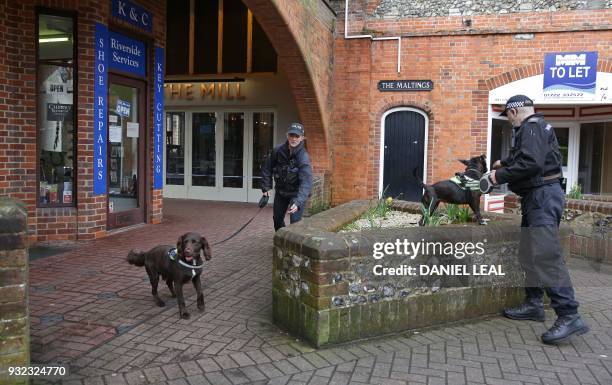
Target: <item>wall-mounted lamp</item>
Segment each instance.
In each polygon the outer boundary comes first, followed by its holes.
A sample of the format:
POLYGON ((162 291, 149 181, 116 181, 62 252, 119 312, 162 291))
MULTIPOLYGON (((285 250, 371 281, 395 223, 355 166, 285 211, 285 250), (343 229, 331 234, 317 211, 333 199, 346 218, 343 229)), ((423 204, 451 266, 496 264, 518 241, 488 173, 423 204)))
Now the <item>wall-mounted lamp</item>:
POLYGON ((57 36, 55 37, 43 37, 39 38, 39 43, 59 42, 65 42, 69 41, 69 37, 65 36, 57 36))

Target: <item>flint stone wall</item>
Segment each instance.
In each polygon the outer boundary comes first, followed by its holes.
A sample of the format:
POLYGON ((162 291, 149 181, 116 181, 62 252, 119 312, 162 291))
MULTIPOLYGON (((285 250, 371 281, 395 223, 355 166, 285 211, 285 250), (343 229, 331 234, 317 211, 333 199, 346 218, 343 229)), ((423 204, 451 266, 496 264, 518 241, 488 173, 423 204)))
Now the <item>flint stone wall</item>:
MULTIPOLYGON (((518 304, 523 298, 522 286, 524 277, 516 258, 520 233, 520 223, 517 216, 495 215, 495 220, 487 226, 474 225, 371 230, 358 233, 336 233, 339 228, 357 218, 367 210, 371 201, 353 201, 323 212, 278 231, 274 238, 273 261, 273 315, 275 324, 317 347, 499 313, 505 307, 518 304), (396 239, 412 241, 479 242, 486 239, 484 255, 457 259, 453 255, 419 256, 413 260, 404 256, 387 256, 375 261, 372 251, 375 242, 395 242, 396 239), (421 277, 417 276, 376 276, 371 271, 376 263, 390 268, 403 264, 416 266, 426 262, 431 265, 464 264, 470 272, 472 264, 501 265, 506 276, 421 277)), ((419 211, 418 203, 394 203, 395 208, 410 211, 419 211)))
POLYGON ((9 379, 7 370, 9 366, 27 366, 29 362, 29 327, 27 290, 28 268, 27 235, 27 214, 24 206, 11 199, 0 198, 0 383, 24 384, 28 382, 27 378, 18 379, 14 377, 9 379))
POLYGON ((417 17, 441 17, 467 15, 494 14, 503 14, 521 12, 544 12, 568 10, 603 9, 612 7, 612 0, 526 0, 520 1, 500 0, 470 0, 466 1, 452 0, 415 0, 411 1, 399 0, 382 0, 375 9, 372 16, 380 18, 392 18, 390 19, 417 17))

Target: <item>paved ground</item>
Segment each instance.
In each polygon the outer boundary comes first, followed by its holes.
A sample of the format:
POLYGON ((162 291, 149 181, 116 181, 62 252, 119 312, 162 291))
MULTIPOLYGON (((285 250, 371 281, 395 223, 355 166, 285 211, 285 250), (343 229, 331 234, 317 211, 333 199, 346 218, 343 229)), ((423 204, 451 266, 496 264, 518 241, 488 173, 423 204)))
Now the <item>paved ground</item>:
POLYGON ((242 233, 221 247, 213 248, 213 258, 204 271, 205 313, 199 313, 195 306, 195 290, 185 285, 188 308, 192 315, 191 320, 179 320, 176 302, 168 297, 167 288, 161 287, 161 296, 168 299, 165 309, 154 306, 145 270, 126 264, 125 257, 130 248, 145 249, 160 243, 173 244, 184 231, 200 231, 213 243, 232 233, 256 211, 255 205, 230 203, 166 200, 164 224, 145 226, 79 245, 74 250, 31 262, 30 293, 32 356, 34 362, 69 362, 72 375, 64 384, 219 384, 264 383, 277 384, 474 384, 612 384, 612 273, 582 264, 571 266, 583 314, 593 331, 559 347, 542 345, 538 337, 555 318, 549 309, 547 323, 512 321, 496 317, 354 343, 317 351, 283 333, 271 323, 271 248, 272 230, 271 209, 267 209, 242 233))

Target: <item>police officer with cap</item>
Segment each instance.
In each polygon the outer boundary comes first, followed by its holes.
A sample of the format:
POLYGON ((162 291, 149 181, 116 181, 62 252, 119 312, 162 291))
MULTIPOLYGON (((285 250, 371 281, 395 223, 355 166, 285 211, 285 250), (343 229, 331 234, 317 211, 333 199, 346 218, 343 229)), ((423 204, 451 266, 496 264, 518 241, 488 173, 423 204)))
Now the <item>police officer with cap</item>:
POLYGON ((312 169, 308 153, 304 147, 304 126, 299 123, 292 123, 288 129, 286 142, 274 148, 262 167, 262 190, 265 196, 269 196, 269 192, 272 188, 272 176, 274 177, 275 191, 273 211, 273 216, 275 231, 285 226, 284 218, 286 213, 290 213, 290 223, 298 222, 301 218, 312 186, 312 169))
POLYGON ((564 193, 560 183, 562 176, 562 158, 554 129, 546 122, 541 114, 534 113, 533 101, 525 95, 515 95, 508 99, 505 108, 501 115, 506 116, 513 127, 511 152, 508 158, 494 162, 489 178, 494 185, 508 183, 510 189, 521 197, 522 220, 519 259, 526 276, 525 289, 525 301, 517 307, 504 310, 504 315, 510 319, 544 321, 543 296, 545 290, 551 300, 551 304, 557 316, 554 325, 541 336, 544 343, 555 344, 562 342, 573 336, 586 333, 589 329, 578 313, 578 303, 575 299, 572 284, 562 254, 558 231, 564 207, 564 193))

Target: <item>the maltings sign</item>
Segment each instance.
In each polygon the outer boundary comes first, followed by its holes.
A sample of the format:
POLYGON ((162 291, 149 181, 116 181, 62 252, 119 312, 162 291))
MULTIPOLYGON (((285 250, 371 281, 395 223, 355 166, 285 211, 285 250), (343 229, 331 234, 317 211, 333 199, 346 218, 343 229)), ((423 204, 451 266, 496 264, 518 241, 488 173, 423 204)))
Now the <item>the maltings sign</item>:
POLYGON ((378 90, 381 91, 429 91, 433 90, 433 81, 429 80, 382 80, 378 82, 378 90))

